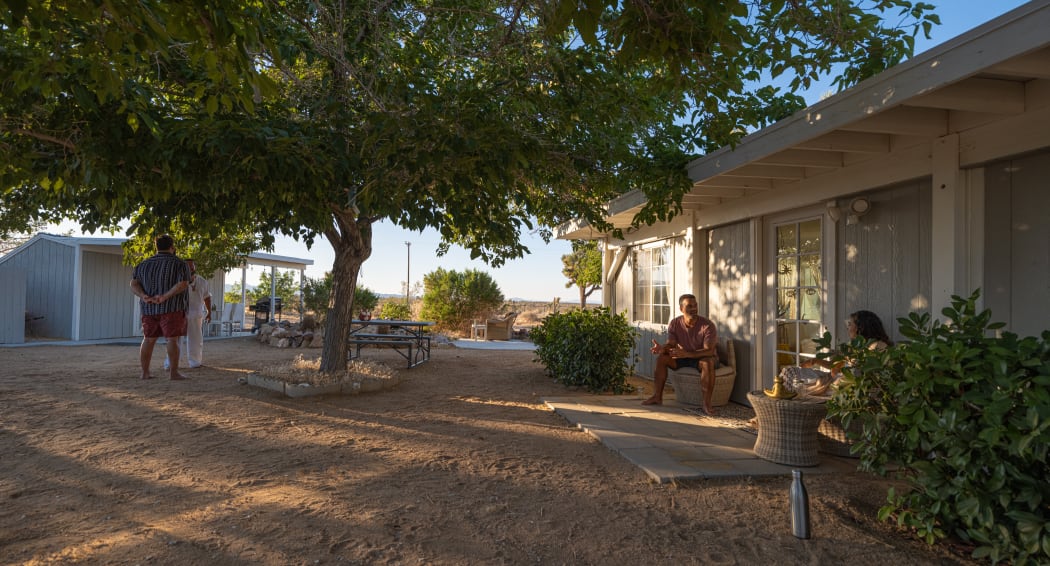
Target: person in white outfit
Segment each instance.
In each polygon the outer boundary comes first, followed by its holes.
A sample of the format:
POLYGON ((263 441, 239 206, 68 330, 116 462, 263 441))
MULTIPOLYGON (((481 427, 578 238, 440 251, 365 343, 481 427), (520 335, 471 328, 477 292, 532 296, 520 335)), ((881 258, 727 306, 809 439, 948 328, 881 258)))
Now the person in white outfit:
MULTIPOLYGON (((187 328, 186 337, 186 347, 180 349, 187 353, 188 366, 193 369, 202 366, 203 352, 203 324, 211 321, 211 295, 208 281, 196 272, 194 259, 186 259, 185 261, 192 273, 188 290, 188 308, 186 312, 187 328)), ((166 357, 164 364, 165 369, 169 367, 169 361, 166 357)))

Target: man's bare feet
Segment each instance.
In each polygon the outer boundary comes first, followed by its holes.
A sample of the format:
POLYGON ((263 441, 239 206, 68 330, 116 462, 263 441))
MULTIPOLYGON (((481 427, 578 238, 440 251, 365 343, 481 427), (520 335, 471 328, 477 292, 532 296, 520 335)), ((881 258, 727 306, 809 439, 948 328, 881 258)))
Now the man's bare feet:
POLYGON ((140 380, 147 380, 152 379, 152 377, 149 373, 140 375, 140 380))
POLYGON ((169 378, 172 380, 189 380, 190 378, 180 373, 176 373, 169 378))
POLYGON ((662 398, 658 398, 654 396, 642 402, 643 405, 662 405, 662 398))
POLYGON ((704 413, 709 416, 715 416, 715 412, 711 406, 704 406, 703 409, 704 413))

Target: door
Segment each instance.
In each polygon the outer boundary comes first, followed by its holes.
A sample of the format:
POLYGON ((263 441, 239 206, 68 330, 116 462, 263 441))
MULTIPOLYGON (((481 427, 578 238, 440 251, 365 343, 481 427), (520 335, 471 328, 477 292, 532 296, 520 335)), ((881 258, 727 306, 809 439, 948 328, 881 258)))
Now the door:
POLYGON ((828 301, 825 262, 826 241, 822 215, 772 223, 773 253, 774 286, 773 291, 775 313, 771 313, 775 326, 773 345, 776 375, 783 366, 796 365, 805 359, 815 357, 817 348, 814 340, 820 337, 826 327, 825 322, 828 301))

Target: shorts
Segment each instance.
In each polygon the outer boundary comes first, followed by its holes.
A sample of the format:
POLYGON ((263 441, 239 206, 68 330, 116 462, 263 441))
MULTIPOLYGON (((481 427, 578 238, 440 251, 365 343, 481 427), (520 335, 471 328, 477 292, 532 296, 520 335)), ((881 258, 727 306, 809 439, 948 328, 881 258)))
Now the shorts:
MULTIPOLYGON (((699 370, 699 362, 703 359, 708 359, 706 358, 674 358, 676 369, 689 368, 694 368, 699 370)), ((720 364, 716 358, 714 366, 717 370, 720 366, 720 364)))
POLYGON ((150 338, 156 338, 163 337, 167 338, 180 337, 186 335, 187 329, 187 321, 184 311, 176 311, 157 315, 144 315, 141 317, 143 336, 150 338))

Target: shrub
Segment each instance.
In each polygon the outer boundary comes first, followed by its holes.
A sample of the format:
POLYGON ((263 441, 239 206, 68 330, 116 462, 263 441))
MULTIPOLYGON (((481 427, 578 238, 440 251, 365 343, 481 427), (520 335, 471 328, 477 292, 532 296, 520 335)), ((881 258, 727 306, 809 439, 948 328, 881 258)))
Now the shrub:
POLYGON ((624 314, 613 315, 606 306, 589 310, 576 310, 551 314, 544 318, 541 324, 531 331, 530 337, 537 346, 536 354, 547 370, 558 382, 570 386, 581 386, 592 392, 604 392, 623 393, 629 390, 626 379, 634 372, 634 361, 631 357, 637 332, 628 322, 624 314))
POLYGON ((352 307, 355 314, 367 311, 370 312, 377 306, 379 299, 378 295, 374 292, 366 287, 359 285, 355 287, 353 305, 352 307))
POLYGON ((412 310, 409 304, 401 301, 390 300, 385 302, 380 309, 380 318, 388 320, 412 320, 412 310))
POLYGON ((435 321, 435 325, 438 329, 465 332, 470 321, 477 317, 486 315, 500 306, 504 299, 496 283, 487 273, 475 270, 468 270, 464 272, 448 271, 440 268, 424 276, 424 291, 420 316, 424 319, 435 321))
POLYGON ((943 325, 925 313, 898 319, 901 334, 909 340, 882 352, 868 351, 862 342, 854 342, 841 353, 843 358, 853 360, 830 403, 830 413, 841 416, 848 430, 850 421, 859 420, 864 428, 856 447, 863 468, 885 475, 890 464, 898 466, 912 488, 905 493, 889 492, 888 504, 878 512, 882 520, 894 516, 898 524, 912 528, 929 543, 951 534, 975 545, 974 557, 1017 564, 1050 562, 1050 488, 1047 452, 1050 441, 1050 332, 1043 332, 1041 338, 1021 338, 1010 332, 994 335, 1002 323, 990 323, 991 311, 976 312, 977 291, 966 299, 953 295, 952 306, 941 311, 949 321, 943 325))
POLYGON ((317 320, 322 322, 326 316, 333 284, 331 272, 326 272, 323 278, 319 279, 306 278, 303 285, 303 302, 306 310, 314 313, 317 320))

